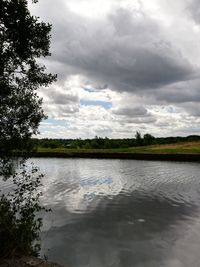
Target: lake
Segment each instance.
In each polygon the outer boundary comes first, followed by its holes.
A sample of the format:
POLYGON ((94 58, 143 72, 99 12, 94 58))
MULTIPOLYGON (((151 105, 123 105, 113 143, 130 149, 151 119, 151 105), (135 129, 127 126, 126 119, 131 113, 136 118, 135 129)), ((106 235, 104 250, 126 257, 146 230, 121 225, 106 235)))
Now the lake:
POLYGON ((46 206, 52 208, 52 212, 44 215, 44 225, 42 233, 42 245, 41 256, 45 255, 51 260, 69 267, 154 267, 161 266, 165 267, 200 266, 200 163, 187 163, 148 161, 120 160, 74 159, 41 158, 30 160, 40 167, 41 172, 45 173, 42 202, 46 206))

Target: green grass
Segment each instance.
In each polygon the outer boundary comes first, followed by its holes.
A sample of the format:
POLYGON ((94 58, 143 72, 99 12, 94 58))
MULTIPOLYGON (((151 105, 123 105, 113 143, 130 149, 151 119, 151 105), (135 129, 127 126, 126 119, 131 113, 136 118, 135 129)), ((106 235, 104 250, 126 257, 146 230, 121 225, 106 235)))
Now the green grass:
POLYGON ((36 152, 43 152, 50 153, 54 152, 59 153, 64 153, 68 154, 73 153, 153 153, 153 154, 157 153, 178 154, 182 154, 186 153, 187 154, 200 153, 200 142, 187 142, 183 143, 180 143, 164 145, 145 146, 141 147, 122 148, 112 149, 79 149, 59 148, 53 148, 55 149, 47 148, 43 148, 39 147, 36 152))

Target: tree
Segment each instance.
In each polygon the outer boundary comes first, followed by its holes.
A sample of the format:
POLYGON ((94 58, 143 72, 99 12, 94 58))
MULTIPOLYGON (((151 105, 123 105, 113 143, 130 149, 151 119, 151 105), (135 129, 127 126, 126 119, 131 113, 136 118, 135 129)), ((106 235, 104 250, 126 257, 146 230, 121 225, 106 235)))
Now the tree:
POLYGON ((28 9, 28 0, 1 0, 0 3, 0 152, 5 153, 13 149, 24 147, 26 143, 25 141, 38 132, 38 127, 40 122, 45 116, 41 106, 43 100, 37 96, 36 90, 41 86, 47 86, 56 79, 56 75, 49 74, 45 73, 45 66, 38 63, 38 58, 43 57, 50 56, 49 50, 51 25, 40 21, 39 18, 31 15, 28 9))
POLYGON ((141 145, 143 144, 142 140, 143 142, 141 134, 139 131, 136 131, 135 137, 136 141, 136 145, 140 146, 141 145))
POLYGON ((155 137, 152 135, 148 133, 146 133, 145 135, 144 133, 143 142, 144 140, 144 145, 152 145, 154 143, 155 137))
MULTIPOLYGON (((10 162, 11 152, 15 149, 28 149, 29 140, 32 135, 38 133, 38 125, 45 116, 42 107, 42 99, 38 97, 36 91, 41 86, 47 86, 57 79, 55 75, 45 73, 45 66, 38 63, 38 58, 50 56, 49 50, 51 25, 40 21, 39 18, 31 15, 28 9, 28 0, 0 0, 0 168, 0 174, 7 178, 11 173, 15 187, 14 192, 0 196, 0 242, 2 249, 0 253, 0 257, 5 256, 9 257, 21 254, 32 254, 38 252, 38 247, 34 243, 39 236, 38 234, 41 224, 41 220, 35 217, 35 212, 42 209, 39 204, 39 198, 40 194, 37 190, 40 185, 41 174, 37 174, 37 168, 33 168, 30 174, 23 162, 21 165, 21 172, 17 174, 12 168, 10 162)), ((38 1, 34 0, 31 2, 35 3, 38 1)))

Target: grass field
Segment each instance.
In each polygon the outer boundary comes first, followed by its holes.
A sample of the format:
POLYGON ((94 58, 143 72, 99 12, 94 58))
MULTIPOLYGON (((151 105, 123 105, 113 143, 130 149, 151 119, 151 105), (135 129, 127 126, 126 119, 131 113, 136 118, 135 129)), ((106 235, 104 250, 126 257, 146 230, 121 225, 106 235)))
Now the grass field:
POLYGON ((159 153, 163 153, 172 154, 170 153, 177 154, 193 154, 200 153, 200 141, 191 142, 183 142, 174 144, 158 145, 147 146, 137 147, 124 148, 114 149, 79 149, 53 148, 55 149, 47 148, 42 148, 38 147, 37 152, 47 152, 52 153, 50 152, 65 153, 69 154, 72 153, 77 153, 75 152, 82 153, 154 153, 152 154, 159 153))

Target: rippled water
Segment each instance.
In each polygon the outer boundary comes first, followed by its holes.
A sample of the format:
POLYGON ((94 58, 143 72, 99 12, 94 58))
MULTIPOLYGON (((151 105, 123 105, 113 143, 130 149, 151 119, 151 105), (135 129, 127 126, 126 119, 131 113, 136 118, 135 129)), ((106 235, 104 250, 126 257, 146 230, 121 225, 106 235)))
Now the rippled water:
POLYGON ((41 255, 46 255, 49 259, 62 264, 67 267, 143 267, 150 266, 154 267, 161 266, 165 267, 200 266, 200 163, 184 163, 120 160, 70 159, 32 159, 40 168, 45 175, 43 188, 44 194, 42 201, 46 206, 50 206, 53 211, 45 216, 42 237, 42 248, 41 255))

